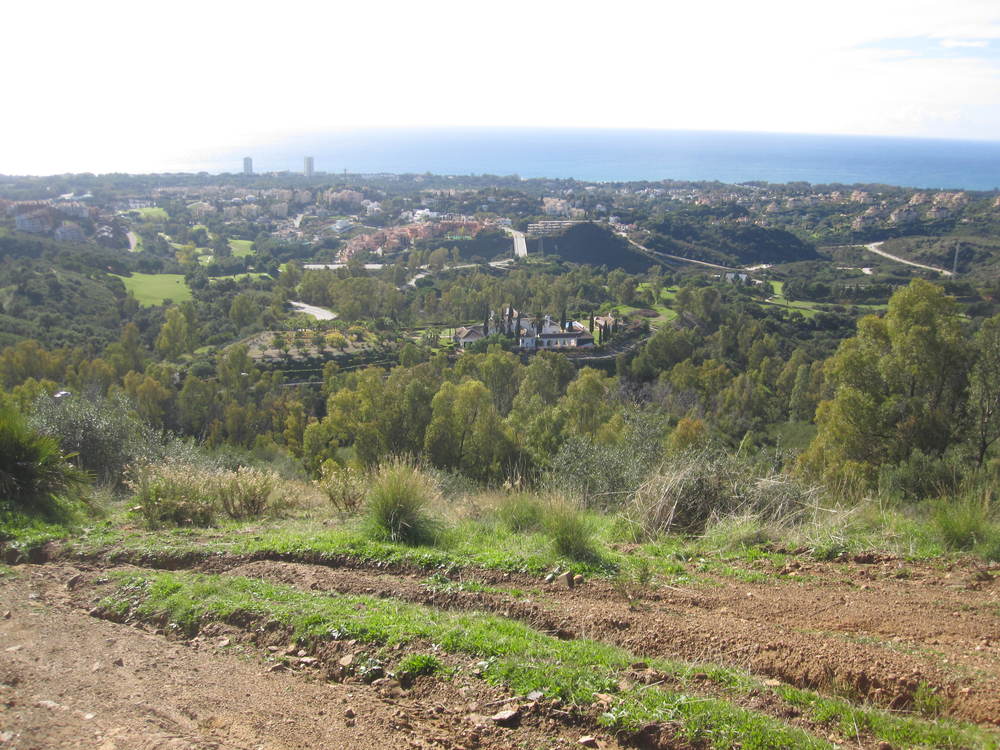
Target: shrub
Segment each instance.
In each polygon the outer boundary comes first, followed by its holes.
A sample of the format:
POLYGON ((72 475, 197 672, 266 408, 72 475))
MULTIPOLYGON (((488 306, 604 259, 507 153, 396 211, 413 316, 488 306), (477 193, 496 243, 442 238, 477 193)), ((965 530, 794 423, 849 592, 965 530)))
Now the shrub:
POLYGON ((579 508, 566 501, 554 501, 549 505, 545 526, 546 531, 551 538, 556 553, 573 560, 582 561, 593 560, 598 557, 593 541, 594 527, 592 523, 579 508))
POLYGON ((275 473, 251 467, 241 467, 234 471, 218 472, 215 477, 215 491, 222 509, 233 520, 241 520, 258 517, 264 514, 267 510, 278 483, 278 478, 275 473))
POLYGON ((36 401, 30 420, 31 425, 43 434, 56 438, 63 449, 72 453, 74 462, 83 469, 93 474, 99 482, 116 486, 123 483, 125 470, 128 465, 157 458, 162 450, 162 441, 156 432, 131 411, 131 402, 123 395, 110 398, 73 395, 58 400, 44 397, 36 401))
POLYGON ((327 460, 323 465, 320 479, 315 482, 317 487, 338 512, 352 514, 359 510, 366 494, 366 478, 360 471, 347 467, 341 467, 333 461, 327 460))
POLYGON ((934 504, 932 520, 945 545, 952 549, 963 550, 971 550, 979 545, 986 547, 996 546, 1000 537, 1000 529, 994 521, 994 512, 988 492, 979 493, 969 491, 956 498, 942 499, 934 504))
POLYGON ((159 465, 147 465, 135 472, 129 484, 134 494, 138 512, 149 528, 157 528, 165 525, 184 526, 209 526, 214 522, 217 509, 214 491, 215 478, 213 471, 186 464, 163 464, 159 465))
POLYGON ((962 469, 958 460, 953 456, 937 457, 928 455, 917 449, 903 462, 896 465, 885 465, 880 470, 878 480, 880 494, 912 501, 921 500, 953 493, 958 489, 962 479, 962 469))
POLYGON ((515 493, 513 494, 505 495, 497 506, 495 512, 498 519, 510 531, 516 533, 536 531, 544 527, 546 506, 541 499, 534 495, 526 493, 515 493))
POLYGON ((755 518, 759 524, 788 522, 816 499, 820 488, 803 485, 794 478, 781 473, 773 465, 758 465, 739 455, 713 450, 703 450, 685 453, 667 460, 636 492, 627 514, 644 532, 646 538, 653 538, 673 530, 689 533, 703 533, 707 527, 719 520, 738 516, 755 518))
POLYGON ((278 478, 275 473, 251 467, 241 467, 235 470, 220 469, 209 465, 169 462, 161 464, 146 464, 136 471, 129 484, 134 493, 139 513, 149 527, 154 528, 166 525, 187 526, 208 526, 214 523, 221 512, 236 521, 262 516, 274 502, 278 478))
POLYGON ((29 427, 20 413, 12 409, 0 409, 0 503, 31 514, 50 515, 56 511, 56 496, 79 491, 87 482, 86 475, 70 464, 60 449, 55 438, 41 434, 29 427))
POLYGON ((396 461, 380 467, 371 484, 366 499, 366 510, 369 533, 375 538, 412 545, 433 543, 439 531, 439 525, 429 512, 429 507, 436 498, 438 491, 432 479, 415 466, 401 461, 396 461))

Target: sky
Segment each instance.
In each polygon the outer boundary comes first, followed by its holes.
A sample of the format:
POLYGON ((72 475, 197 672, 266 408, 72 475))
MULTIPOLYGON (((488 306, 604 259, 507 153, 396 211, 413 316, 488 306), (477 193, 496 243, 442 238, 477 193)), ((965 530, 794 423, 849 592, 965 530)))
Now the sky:
POLYGON ((5 5, 0 40, 0 69, 5 70, 4 114, 0 115, 0 174, 189 170, 223 148, 251 148, 295 135, 372 127, 589 127, 873 135, 1000 140, 1000 1, 991 0, 842 0, 834 4, 800 0, 719 1, 629 0, 600 4, 558 0, 513 0, 481 4, 467 0, 283 2, 210 0, 152 3, 99 0, 89 3, 39 1, 5 5))

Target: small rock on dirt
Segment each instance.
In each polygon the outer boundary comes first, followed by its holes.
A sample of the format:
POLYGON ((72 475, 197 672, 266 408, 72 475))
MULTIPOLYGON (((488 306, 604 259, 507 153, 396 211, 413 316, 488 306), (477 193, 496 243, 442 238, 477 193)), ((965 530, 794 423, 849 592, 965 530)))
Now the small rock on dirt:
POLYGON ((124 661, 122 657, 119 657, 113 661, 112 664, 117 667, 123 667, 124 665, 124 661))
POLYGON ((345 718, 351 719, 355 718, 356 714, 353 708, 348 707, 344 712, 345 718))
POLYGON ((519 709, 509 709, 499 711, 490 718, 496 725, 509 727, 516 725, 520 719, 520 713, 519 709))
POLYGON ((556 577, 554 573, 550 573, 544 577, 544 583, 549 584, 550 584, 554 581, 556 577))
POLYGON ((588 735, 580 738, 577 743, 582 746, 590 748, 599 748, 599 744, 596 738, 588 735))
POLYGON ((569 572, 566 572, 559 575, 556 579, 557 582, 564 585, 568 588, 573 588, 574 584, 574 579, 573 574, 569 572))
POLYGON ((544 693, 540 691, 533 691, 528 693, 526 697, 528 701, 535 702, 540 700, 544 697, 544 693))
POLYGON ((347 668, 351 667, 353 665, 355 656, 353 654, 349 654, 342 657, 338 660, 338 664, 342 667, 347 668))
POLYGON ((580 574, 576 574, 578 575, 573 576, 573 585, 578 586, 582 585, 585 581, 584 576, 580 574))
POLYGON ((83 581, 83 576, 81 573, 77 573, 68 580, 65 585, 67 589, 72 589, 78 584, 83 581))

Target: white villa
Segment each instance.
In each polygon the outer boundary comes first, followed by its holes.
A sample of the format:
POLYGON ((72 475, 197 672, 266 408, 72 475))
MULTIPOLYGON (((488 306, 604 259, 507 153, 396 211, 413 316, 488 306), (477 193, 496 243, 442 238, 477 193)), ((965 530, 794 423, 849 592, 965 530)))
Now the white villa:
MULTIPOLYGON (((549 314, 540 319, 524 319, 518 311, 506 307, 502 312, 499 320, 491 313, 488 323, 488 332, 484 332, 483 324, 457 328, 452 340, 463 349, 488 335, 501 334, 517 337, 519 347, 530 352, 545 349, 568 349, 591 348, 595 346, 595 340, 585 324, 578 321, 567 321, 565 327, 554 321, 549 314)), ((597 325, 605 325, 603 321, 597 325)))

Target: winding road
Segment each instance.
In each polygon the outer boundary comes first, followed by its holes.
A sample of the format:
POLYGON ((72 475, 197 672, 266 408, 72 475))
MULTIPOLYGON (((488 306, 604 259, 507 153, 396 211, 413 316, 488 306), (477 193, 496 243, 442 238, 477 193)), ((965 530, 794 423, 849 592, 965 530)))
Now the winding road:
POLYGON ((884 243, 880 241, 863 245, 865 249, 875 254, 894 261, 911 266, 935 272, 947 277, 954 276, 953 272, 944 269, 907 260, 903 258, 885 252, 880 249, 884 243))

